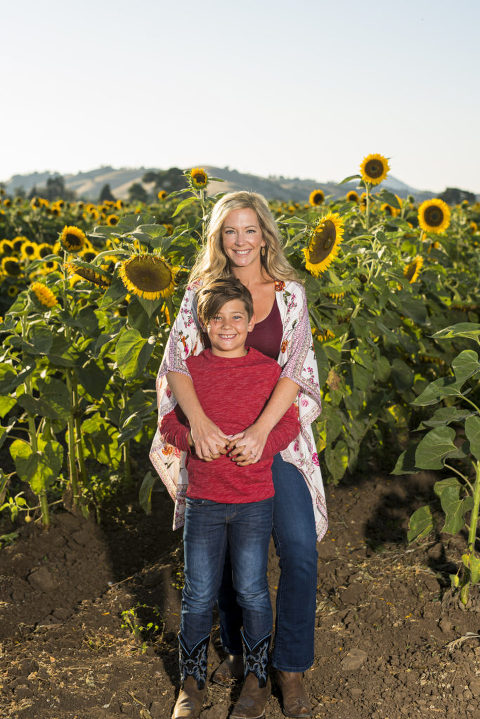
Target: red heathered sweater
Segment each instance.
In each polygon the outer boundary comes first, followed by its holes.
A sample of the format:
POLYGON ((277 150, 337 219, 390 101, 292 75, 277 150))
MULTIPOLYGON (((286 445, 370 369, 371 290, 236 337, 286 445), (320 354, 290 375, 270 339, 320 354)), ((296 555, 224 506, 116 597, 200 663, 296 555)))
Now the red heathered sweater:
MULTIPOLYGON (((227 435, 237 434, 253 424, 261 413, 273 390, 281 373, 278 363, 262 354, 252 347, 244 357, 226 358, 215 355, 208 349, 186 360, 198 398, 207 416, 227 435)), ((209 463, 199 459, 191 451, 187 441, 189 429, 188 422, 179 407, 164 416, 160 428, 164 441, 188 452, 187 463, 189 481, 187 496, 225 503, 244 503, 258 501, 271 497, 274 493, 271 470, 273 456, 288 445, 300 432, 297 407, 293 403, 271 432, 260 461, 249 466, 239 466, 225 454, 209 463)))

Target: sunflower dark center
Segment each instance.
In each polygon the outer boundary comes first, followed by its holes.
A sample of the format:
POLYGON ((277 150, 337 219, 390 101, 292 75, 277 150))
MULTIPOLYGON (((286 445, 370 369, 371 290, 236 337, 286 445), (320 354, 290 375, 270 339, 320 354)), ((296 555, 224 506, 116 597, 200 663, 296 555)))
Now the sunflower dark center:
POLYGON ((330 220, 325 220, 319 228, 315 232, 310 243, 309 250, 309 261, 313 264, 318 264, 324 260, 330 253, 335 243, 336 235, 336 228, 334 223, 330 220))
POLYGON ((406 274, 405 276, 410 283, 418 270, 418 262, 414 261, 408 265, 406 274))
POLYGON ((68 233, 65 237, 65 243, 71 247, 80 247, 81 245, 81 240, 76 235, 68 233))
POLYGON ((324 197, 323 193, 318 192, 316 193, 315 193, 313 198, 314 204, 321 204, 323 201, 324 197))
POLYGON ((383 174, 384 170, 383 163, 376 159, 372 159, 367 162, 365 166, 365 174, 369 177, 375 179, 379 178, 383 174))
POLYGON ((129 280, 139 289, 146 292, 157 292, 165 290, 170 284, 172 280, 172 275, 170 270, 166 264, 162 262, 156 262, 141 260, 134 260, 127 265, 126 269, 126 273, 129 280))
POLYGON ((431 206, 426 209, 424 215, 425 223, 432 227, 437 227, 441 225, 444 219, 444 215, 443 211, 440 207, 436 206, 431 206))
POLYGON ((35 253, 35 249, 33 246, 29 245, 28 244, 25 248, 25 250, 26 254, 31 255, 35 253))
POLYGON ((20 265, 14 260, 10 260, 5 263, 4 268, 5 266, 5 271, 10 275, 16 275, 20 274, 20 265))

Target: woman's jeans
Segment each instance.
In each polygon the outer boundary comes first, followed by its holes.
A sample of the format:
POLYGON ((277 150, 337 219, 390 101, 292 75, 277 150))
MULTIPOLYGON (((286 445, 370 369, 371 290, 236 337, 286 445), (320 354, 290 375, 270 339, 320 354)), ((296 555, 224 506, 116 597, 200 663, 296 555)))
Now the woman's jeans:
POLYGON ((221 584, 227 546, 229 547, 231 566, 230 576, 233 581, 240 610, 240 623, 243 627, 246 642, 251 648, 272 632, 272 613, 267 580, 268 546, 272 529, 273 498, 251 503, 225 504, 212 501, 187 497, 184 534, 185 581, 182 595, 181 624, 180 632, 184 645, 190 651, 211 632, 213 610, 221 584))
MULTIPOLYGON (((300 471, 292 464, 285 462, 278 453, 274 458, 272 469, 275 490, 273 520, 273 537, 279 559, 280 577, 277 593, 275 639, 272 661, 274 667, 282 671, 303 672, 313 664, 317 577, 316 532, 311 495, 300 471)), ((232 570, 227 557, 223 580, 218 599, 221 624, 221 637, 225 651, 232 654, 242 654, 240 631, 242 623, 242 613, 236 602, 235 588, 232 584, 232 570)))

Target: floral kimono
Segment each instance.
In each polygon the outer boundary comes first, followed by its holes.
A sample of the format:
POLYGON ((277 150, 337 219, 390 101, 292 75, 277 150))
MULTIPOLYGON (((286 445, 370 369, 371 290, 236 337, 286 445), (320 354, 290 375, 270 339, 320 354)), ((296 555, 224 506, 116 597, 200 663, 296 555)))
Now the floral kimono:
MULTIPOLYGON (((311 425, 321 411, 321 405, 317 366, 314 352, 305 291, 302 285, 293 281, 277 281, 275 285, 277 302, 283 325, 283 333, 280 353, 277 360, 283 371, 280 377, 288 377, 300 386, 297 398, 301 431, 297 438, 281 453, 282 459, 295 465, 303 475, 312 498, 318 540, 323 537, 327 529, 327 516, 323 483, 311 425)), ((174 408, 177 402, 167 386, 166 373, 173 371, 191 376, 184 361, 191 355, 198 355, 203 349, 202 336, 196 313, 196 294, 202 282, 197 282, 187 288, 178 314, 169 337, 156 382, 158 402, 158 427, 163 416, 174 408)), ((164 443, 158 428, 150 450, 150 459, 175 503, 173 529, 179 528, 184 524, 185 503, 188 481, 186 466, 186 453, 164 443)))

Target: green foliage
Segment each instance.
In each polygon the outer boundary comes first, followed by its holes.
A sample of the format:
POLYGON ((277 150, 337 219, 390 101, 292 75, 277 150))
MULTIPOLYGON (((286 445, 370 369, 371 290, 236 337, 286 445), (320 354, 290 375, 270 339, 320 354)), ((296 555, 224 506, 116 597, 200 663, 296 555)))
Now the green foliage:
MULTIPOLYGON (((464 531, 468 531, 468 551, 462 558, 462 566, 457 573, 451 577, 453 588, 459 591, 461 601, 466 604, 468 600, 469 588, 480 582, 480 559, 476 553, 480 499, 480 403, 478 378, 480 374, 480 366, 477 353, 470 349, 464 349, 452 359, 450 375, 430 382, 412 404, 426 407, 435 404, 455 401, 457 406, 444 406, 436 409, 431 418, 423 421, 418 429, 427 430, 416 446, 412 446, 399 457, 393 473, 414 472, 422 469, 445 470, 454 471, 455 476, 448 476, 435 482, 434 491, 439 499, 444 516, 444 524, 440 531, 455 535, 464 531)), ((409 520, 408 541, 424 539, 435 528, 430 506, 419 507, 409 520)), ((436 336, 445 339, 462 338, 474 340, 480 345, 480 334, 477 324, 461 323, 436 332, 436 336)))

